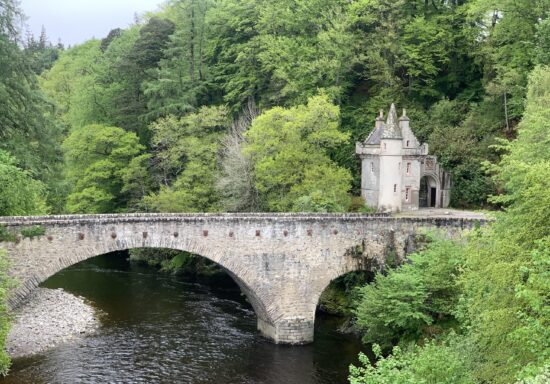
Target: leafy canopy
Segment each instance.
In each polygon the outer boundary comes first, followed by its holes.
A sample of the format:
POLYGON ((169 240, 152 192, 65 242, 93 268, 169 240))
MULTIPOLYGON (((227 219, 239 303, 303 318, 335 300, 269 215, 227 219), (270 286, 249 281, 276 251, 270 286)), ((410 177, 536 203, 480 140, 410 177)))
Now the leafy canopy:
POLYGON ((304 197, 310 201, 307 208, 318 211, 342 211, 347 209, 349 198, 347 194, 350 188, 351 176, 348 170, 340 167, 329 157, 329 151, 348 139, 350 135, 339 130, 339 108, 331 103, 326 95, 311 97, 308 104, 286 109, 277 107, 265 112, 254 120, 250 129, 245 136, 247 142, 243 150, 251 159, 255 177, 255 183, 265 208, 272 211, 301 210, 304 197))
POLYGON ((47 205, 45 199, 45 187, 43 183, 32 178, 29 172, 19 168, 16 164, 16 159, 7 152, 0 150, 0 216, 34 215, 47 213, 47 205))
POLYGON ((119 211, 124 208, 125 199, 122 192, 124 175, 130 162, 145 148, 139 144, 138 136, 131 132, 126 132, 120 128, 101 125, 89 125, 72 132, 63 144, 66 177, 71 186, 71 192, 68 197, 67 204, 67 211, 77 213, 103 213, 119 211))

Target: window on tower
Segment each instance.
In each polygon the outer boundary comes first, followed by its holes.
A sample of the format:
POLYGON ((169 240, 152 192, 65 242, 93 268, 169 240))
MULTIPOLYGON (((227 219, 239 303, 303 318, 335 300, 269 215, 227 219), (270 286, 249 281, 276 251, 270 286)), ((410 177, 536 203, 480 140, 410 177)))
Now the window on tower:
POLYGON ((397 184, 394 184, 394 192, 397 192, 397 184))
POLYGON ((406 166, 406 174, 409 175, 410 175, 411 171, 411 169, 412 167, 410 162, 408 162, 406 166))

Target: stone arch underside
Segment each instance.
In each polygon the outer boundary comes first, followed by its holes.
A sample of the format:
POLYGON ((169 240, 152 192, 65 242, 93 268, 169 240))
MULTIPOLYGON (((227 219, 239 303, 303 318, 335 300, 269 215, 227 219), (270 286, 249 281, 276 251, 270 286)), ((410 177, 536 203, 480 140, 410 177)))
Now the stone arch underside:
POLYGON ((243 273, 242 266, 235 262, 234 258, 225 255, 217 250, 200 245, 190 239, 184 237, 177 239, 168 239, 164 237, 158 237, 148 241, 138 241, 121 239, 117 238, 112 241, 95 242, 93 246, 87 246, 58 250, 56 254, 49 257, 47 262, 40 265, 33 264, 31 260, 43 260, 43 257, 36 257, 36 253, 44 253, 44 248, 32 249, 28 244, 38 244, 36 240, 24 240, 27 244, 19 244, 22 246, 8 249, 8 253, 15 262, 19 272, 14 274, 16 287, 9 298, 9 307, 16 308, 24 303, 27 296, 44 281, 59 272, 75 264, 100 255, 137 248, 154 248, 171 249, 188 252, 205 258, 219 265, 235 282, 247 298, 254 310, 259 320, 265 323, 272 323, 272 319, 269 318, 263 298, 257 295, 253 282, 248 281, 247 273, 243 273), (22 267, 27 272, 21 273, 21 264, 18 260, 25 260, 22 267))

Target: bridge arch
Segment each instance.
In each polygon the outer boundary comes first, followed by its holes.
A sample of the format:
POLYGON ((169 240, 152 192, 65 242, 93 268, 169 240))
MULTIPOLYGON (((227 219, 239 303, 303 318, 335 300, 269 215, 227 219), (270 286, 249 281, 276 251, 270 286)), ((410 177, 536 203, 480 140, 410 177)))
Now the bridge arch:
MULTIPOLYGON (((257 295, 255 290, 247 280, 247 274, 243 274, 238 265, 231 263, 232 259, 216 251, 200 245, 183 234, 175 236, 169 241, 164 237, 155 236, 150 241, 135 241, 134 238, 126 239, 113 236, 117 232, 112 232, 111 240, 93 242, 93 246, 80 247, 76 250, 65 252, 62 249, 57 257, 30 280, 25 282, 15 282, 25 284, 25 289, 23 293, 25 296, 50 277, 73 265, 94 257, 115 252, 136 249, 170 249, 187 252, 204 258, 220 266, 237 284, 252 306, 259 320, 266 321, 270 320, 267 316, 266 306, 263 302, 263 298, 257 295)), ((24 301, 24 296, 12 298, 12 306, 15 307, 24 301)), ((35 257, 31 252, 25 255, 30 258, 35 257)), ((83 236, 80 232, 77 236, 83 236)))
POLYGON ((86 215, 0 218, 0 224, 17 237, 15 242, 0 242, 0 247, 6 250, 11 261, 10 274, 19 281, 19 286, 10 293, 10 307, 16 307, 35 288, 47 278, 73 264, 98 255, 134 248, 164 248, 185 251, 205 257, 227 270, 248 298, 257 314, 259 332, 277 343, 300 344, 312 342, 315 310, 321 294, 331 280, 355 270, 376 268, 384 264, 389 244, 401 258, 406 251, 407 240, 421 228, 447 228, 451 232, 473 227, 479 220, 439 218, 396 218, 384 215, 341 214, 122 214, 118 215, 86 215), (33 226, 41 226, 41 235, 30 238, 23 237, 24 230, 33 226))

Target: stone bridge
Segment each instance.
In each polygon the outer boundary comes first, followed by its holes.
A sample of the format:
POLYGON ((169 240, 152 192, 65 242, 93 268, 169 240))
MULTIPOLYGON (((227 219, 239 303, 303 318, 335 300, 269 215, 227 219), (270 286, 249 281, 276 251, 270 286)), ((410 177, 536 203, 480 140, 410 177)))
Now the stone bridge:
POLYGON ((29 293, 45 280, 67 267, 91 257, 116 251, 137 248, 166 248, 187 251, 204 257, 220 265, 237 283, 252 305, 258 319, 258 330, 276 343, 300 344, 312 342, 316 306, 322 292, 332 280, 349 272, 360 270, 376 270, 384 267, 386 254, 391 253, 401 261, 414 246, 415 235, 424 230, 442 229, 451 234, 479 225, 480 220, 460 218, 397 218, 384 215, 340 214, 115 214, 111 215, 82 215, 35 217, 0 217, 0 226, 13 234, 13 241, 0 242, 0 248, 6 249, 11 262, 10 273, 18 283, 11 293, 9 304, 13 309, 21 304, 29 293), (38 225, 44 233, 34 237, 25 237, 26 230, 38 225))

